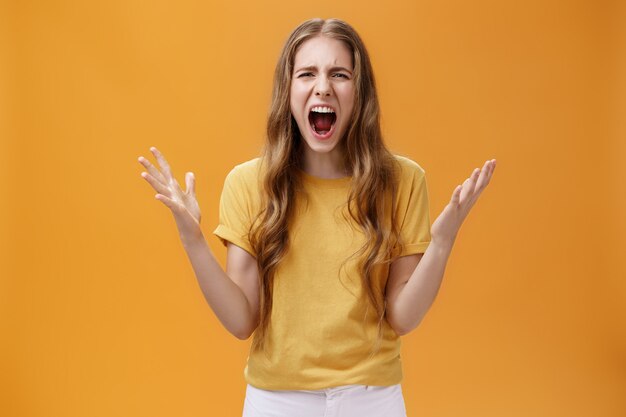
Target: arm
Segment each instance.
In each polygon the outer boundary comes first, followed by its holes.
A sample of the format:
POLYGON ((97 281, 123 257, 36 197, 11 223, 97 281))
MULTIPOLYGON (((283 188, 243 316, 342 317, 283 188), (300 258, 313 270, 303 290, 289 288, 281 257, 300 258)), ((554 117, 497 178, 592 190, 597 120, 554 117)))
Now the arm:
POLYGON ((445 267, 451 251, 451 247, 437 244, 437 242, 431 242, 425 253, 406 256, 399 258, 393 262, 390 268, 386 294, 387 306, 387 320, 398 335, 405 335, 417 327, 423 319, 437 295, 444 275, 445 267))
POLYGON ((187 173, 186 178, 187 191, 183 192, 175 179, 165 158, 155 147, 150 148, 162 168, 162 173, 146 159, 140 156, 139 162, 148 170, 141 175, 158 193, 155 197, 166 205, 173 213, 182 243, 194 270, 200 287, 208 303, 226 329, 241 340, 248 338, 256 326, 258 314, 258 272, 255 258, 244 250, 232 244, 228 245, 227 265, 225 273, 208 247, 200 227, 200 209, 195 194, 195 176, 191 173, 187 173))
POLYGON ((203 236, 202 237, 191 242, 183 242, 186 252, 194 270, 198 283, 206 300, 217 317, 225 328, 239 339, 244 340, 248 338, 257 326, 259 313, 258 288, 258 270, 255 258, 239 247, 230 243, 228 244, 226 273, 224 272, 212 253, 203 236))
POLYGON ((483 190, 487 186, 495 168, 495 160, 486 161, 482 170, 475 169, 471 176, 465 180, 463 184, 456 187, 449 203, 433 224, 431 230, 432 239, 423 256, 417 255, 412 255, 399 258, 391 263, 386 293, 387 309, 387 319, 389 323, 400 336, 408 333, 418 326, 431 306, 439 290, 450 253, 461 225, 483 190))

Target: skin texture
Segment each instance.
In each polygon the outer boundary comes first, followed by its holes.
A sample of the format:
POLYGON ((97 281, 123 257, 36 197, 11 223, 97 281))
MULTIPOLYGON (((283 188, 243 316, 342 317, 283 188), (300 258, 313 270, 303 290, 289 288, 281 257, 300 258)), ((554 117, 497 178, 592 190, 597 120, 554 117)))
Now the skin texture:
POLYGON ((304 170, 311 175, 324 178, 337 178, 346 176, 343 153, 341 143, 353 110, 355 89, 352 74, 353 69, 351 52, 343 42, 324 36, 317 36, 306 41, 300 46, 295 56, 290 95, 290 106, 292 115, 296 121, 305 143, 304 170), (320 140, 313 135, 308 118, 311 105, 330 105, 336 112, 335 131, 329 139, 320 140))

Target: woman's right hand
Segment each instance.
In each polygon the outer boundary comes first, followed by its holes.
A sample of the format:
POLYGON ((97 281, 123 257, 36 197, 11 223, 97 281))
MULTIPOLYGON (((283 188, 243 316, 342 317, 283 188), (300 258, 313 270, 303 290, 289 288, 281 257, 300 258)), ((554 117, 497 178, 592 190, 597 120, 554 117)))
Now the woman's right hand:
POLYGON ((177 181, 172 174, 169 164, 160 152, 154 146, 149 149, 155 157, 162 171, 162 173, 145 158, 141 156, 137 159, 145 168, 149 172, 142 172, 141 175, 157 192, 155 198, 162 202, 172 211, 183 243, 190 242, 203 236, 200 227, 201 214, 200 209, 195 195, 195 178, 192 172, 187 172, 185 177, 186 181, 186 191, 182 191, 177 181))

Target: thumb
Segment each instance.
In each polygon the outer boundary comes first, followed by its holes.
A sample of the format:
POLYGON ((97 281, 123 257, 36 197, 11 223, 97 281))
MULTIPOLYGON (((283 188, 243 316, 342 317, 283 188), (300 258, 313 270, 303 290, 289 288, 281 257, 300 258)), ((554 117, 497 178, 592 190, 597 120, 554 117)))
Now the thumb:
POLYGON ((189 194, 195 198, 195 177, 193 173, 194 172, 187 172, 186 175, 186 193, 189 194))

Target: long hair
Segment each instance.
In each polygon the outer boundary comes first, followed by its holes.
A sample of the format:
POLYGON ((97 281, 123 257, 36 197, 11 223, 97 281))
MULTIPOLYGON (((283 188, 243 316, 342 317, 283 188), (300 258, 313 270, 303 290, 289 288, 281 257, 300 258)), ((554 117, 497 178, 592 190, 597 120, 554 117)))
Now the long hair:
POLYGON ((398 172, 399 166, 394 156, 385 146, 381 130, 379 105, 372 66, 364 44, 354 29, 342 20, 317 18, 302 22, 289 36, 283 48, 275 70, 271 104, 267 122, 266 141, 261 156, 261 211, 256 221, 251 226, 248 237, 257 255, 260 283, 260 301, 259 320, 252 346, 253 350, 264 349, 271 315, 274 277, 277 267, 289 249, 288 226, 294 214, 296 194, 302 190, 298 169, 302 167, 303 140, 290 109, 290 92, 295 56, 300 46, 307 40, 317 36, 324 36, 344 42, 351 52, 355 87, 354 105, 349 124, 343 137, 338 144, 344 151, 346 167, 352 174, 347 203, 349 215, 365 235, 365 244, 349 258, 356 257, 364 292, 375 311, 378 322, 377 347, 383 336, 382 323, 385 313, 384 288, 379 288, 374 279, 377 269, 389 264, 394 258, 395 250, 402 245, 395 216, 398 172))

